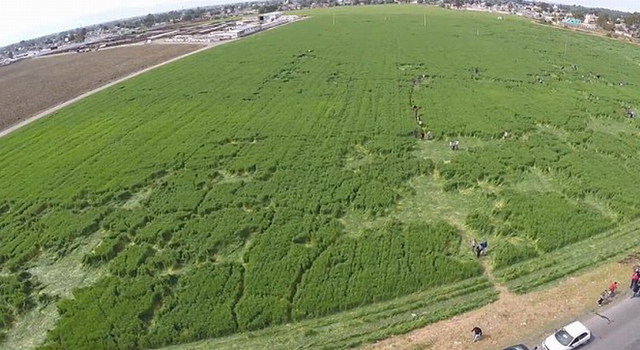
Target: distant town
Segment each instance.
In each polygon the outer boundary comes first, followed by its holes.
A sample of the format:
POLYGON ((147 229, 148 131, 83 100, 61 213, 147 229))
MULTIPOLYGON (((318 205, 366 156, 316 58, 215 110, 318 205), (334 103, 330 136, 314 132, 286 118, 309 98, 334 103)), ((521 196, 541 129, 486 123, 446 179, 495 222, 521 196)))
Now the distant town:
POLYGON ((167 43, 201 43, 206 44, 242 37, 296 20, 299 16, 287 16, 283 13, 287 11, 321 7, 366 5, 397 3, 409 3, 433 5, 453 10, 480 11, 495 13, 499 15, 512 15, 530 18, 544 24, 597 33, 611 37, 634 41, 640 38, 640 13, 628 13, 600 8, 595 9, 578 6, 560 5, 534 1, 421 0, 406 1, 396 0, 285 0, 279 1, 240 3, 214 6, 167 12, 120 20, 84 27, 19 42, 0 49, 0 65, 7 65, 27 58, 66 53, 79 53, 98 50, 110 47, 132 44, 167 43))

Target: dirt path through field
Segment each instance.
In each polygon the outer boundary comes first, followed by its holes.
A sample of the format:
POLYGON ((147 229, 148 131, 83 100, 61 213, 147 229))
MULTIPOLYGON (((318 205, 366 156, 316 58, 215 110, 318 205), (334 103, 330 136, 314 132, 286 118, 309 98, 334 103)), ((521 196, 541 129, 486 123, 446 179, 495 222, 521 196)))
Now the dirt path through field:
POLYGON ((617 280, 625 286, 631 270, 631 264, 612 263, 577 277, 570 277, 551 288, 518 296, 510 292, 503 286, 496 284, 500 294, 499 300, 482 308, 425 327, 406 334, 389 338, 365 347, 369 349, 393 349, 464 350, 468 349, 481 350, 497 350, 529 338, 538 339, 555 328, 587 312, 597 311, 595 305, 599 293, 607 287, 610 281, 617 280), (484 329, 485 337, 482 341, 475 344, 471 342, 472 337, 471 330, 476 325, 484 329))

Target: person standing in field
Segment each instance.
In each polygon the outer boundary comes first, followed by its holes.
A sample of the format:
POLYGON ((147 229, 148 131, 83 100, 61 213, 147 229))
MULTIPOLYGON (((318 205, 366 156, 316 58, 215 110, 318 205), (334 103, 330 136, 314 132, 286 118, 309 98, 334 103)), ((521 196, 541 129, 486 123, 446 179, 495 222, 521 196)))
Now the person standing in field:
POLYGON ((477 342, 477 341, 481 340, 483 334, 482 329, 477 326, 472 329, 473 337, 473 342, 477 342))

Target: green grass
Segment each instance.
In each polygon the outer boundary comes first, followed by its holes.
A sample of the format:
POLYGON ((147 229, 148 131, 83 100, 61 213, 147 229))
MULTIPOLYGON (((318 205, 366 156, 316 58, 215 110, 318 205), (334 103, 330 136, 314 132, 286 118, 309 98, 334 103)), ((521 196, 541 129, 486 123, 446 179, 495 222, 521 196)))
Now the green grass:
POLYGON ((22 323, 44 304, 36 298, 37 288, 54 289, 59 283, 47 274, 23 274, 40 269, 46 256, 82 271, 101 271, 100 278, 83 284, 70 277, 73 287, 53 292, 59 317, 40 348, 144 349, 219 337, 221 347, 290 347, 298 340, 301 346, 348 347, 405 331, 493 301, 496 293, 482 276, 482 265, 470 256, 466 239, 489 238, 496 275, 516 292, 528 290, 615 255, 615 249, 637 245, 640 150, 636 121, 624 118, 624 105, 640 106, 640 66, 628 64, 640 60, 640 48, 607 39, 554 30, 513 16, 500 21, 490 14, 459 12, 430 7, 393 5, 313 10, 309 19, 206 51, 107 89, 0 140, 0 182, 10 185, 0 187, 0 263, 7 282, 0 299, 4 331, 22 323), (431 141, 415 140, 414 104, 435 138, 431 141), (100 243, 86 252, 77 248, 100 231, 100 243), (433 293, 443 301, 436 306, 419 301, 433 293), (483 287, 479 292, 469 286, 442 293, 442 289, 469 283, 483 287), (461 150, 453 152, 446 145, 453 138, 461 141, 461 150), (428 314, 408 321, 406 314, 428 314), (616 238, 612 245, 603 232, 616 238))
POLYGON ((82 257, 96 247, 100 242, 102 232, 96 232, 77 242, 77 247, 73 248, 72 252, 62 258, 57 259, 53 256, 42 255, 34 262, 35 266, 27 271, 33 280, 38 281, 38 285, 34 288, 33 297, 38 302, 38 306, 31 309, 22 316, 10 330, 7 335, 7 339, 3 347, 10 350, 17 349, 32 348, 34 344, 42 343, 45 339, 48 330, 53 328, 60 316, 56 303, 58 299, 71 297, 74 289, 92 285, 104 275, 104 269, 95 269, 82 266, 82 257))
POLYGON ((497 292, 486 278, 469 279, 452 285, 410 295, 387 302, 383 302, 327 317, 304 321, 252 332, 215 339, 163 348, 165 350, 174 350, 191 349, 195 350, 216 349, 312 349, 316 348, 337 349, 353 347, 389 337, 444 319, 465 311, 477 308, 497 299, 497 292))
POLYGON ((527 261, 494 271, 494 275, 508 286, 510 290, 520 293, 524 293, 538 289, 542 286, 606 260, 621 257, 636 249, 640 242, 640 236, 637 232, 640 228, 640 221, 636 220, 623 225, 614 230, 595 236, 576 244, 559 249, 540 258, 527 261))

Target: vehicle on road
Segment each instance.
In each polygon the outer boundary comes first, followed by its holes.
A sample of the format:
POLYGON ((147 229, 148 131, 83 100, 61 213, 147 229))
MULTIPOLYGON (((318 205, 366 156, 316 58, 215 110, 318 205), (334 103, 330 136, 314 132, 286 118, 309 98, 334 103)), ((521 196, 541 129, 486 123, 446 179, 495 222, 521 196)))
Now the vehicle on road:
POLYGON ((582 345, 586 344, 591 338, 591 333, 580 321, 576 321, 551 334, 543 343, 543 350, 570 350, 575 349, 582 345))
POLYGON ((506 348, 502 350, 529 350, 529 349, 526 345, 522 344, 517 344, 519 345, 514 345, 506 348))

